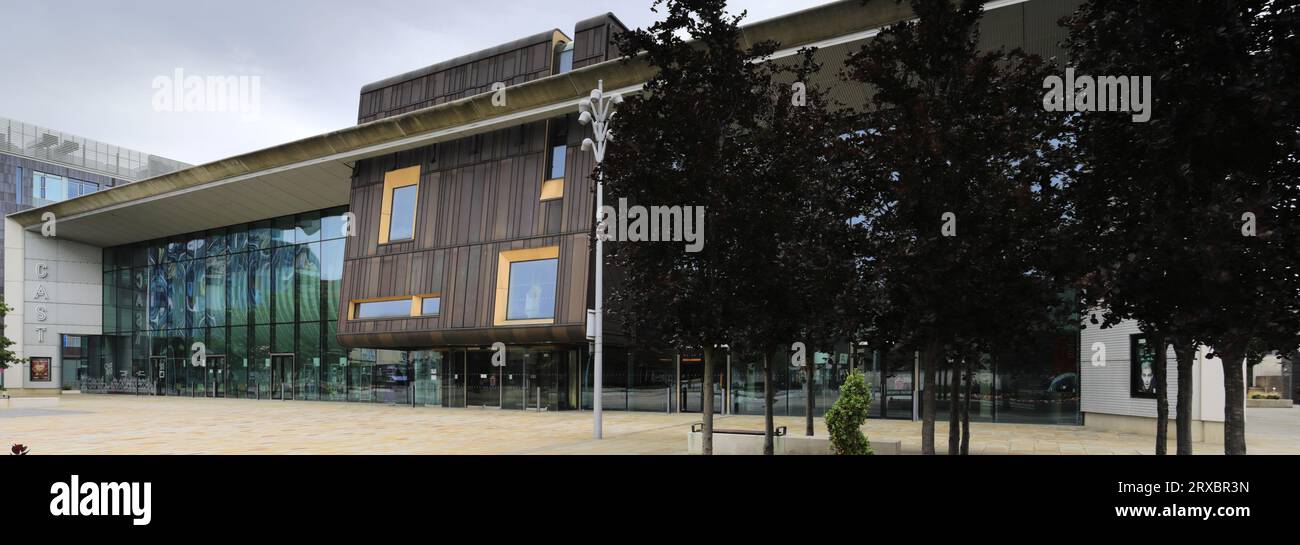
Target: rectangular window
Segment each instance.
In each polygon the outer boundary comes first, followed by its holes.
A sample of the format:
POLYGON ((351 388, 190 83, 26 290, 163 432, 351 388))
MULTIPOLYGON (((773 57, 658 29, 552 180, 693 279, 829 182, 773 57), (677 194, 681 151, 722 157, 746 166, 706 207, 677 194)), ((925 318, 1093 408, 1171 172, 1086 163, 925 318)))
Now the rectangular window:
POLYGON ((496 325, 531 324, 551 324, 555 319, 558 264, 558 246, 544 248, 504 251, 499 254, 495 320, 496 325))
POLYGON ((543 180, 539 200, 544 201, 563 198, 564 182, 567 154, 568 150, 567 143, 568 117, 561 117, 548 121, 546 178, 543 180))
POLYGON ((69 199, 69 182, 66 178, 37 171, 33 171, 32 198, 32 205, 39 206, 69 199))
POLYGON ((568 120, 567 116, 549 120, 548 124, 549 130, 547 143, 548 147, 547 179, 564 179, 567 154, 568 120))
POLYGON ((88 182, 69 179, 67 183, 67 188, 68 198, 71 198, 92 193, 98 190, 98 184, 92 182, 88 182))
POLYGON ((409 240, 414 239, 420 171, 419 165, 392 171, 385 174, 381 211, 379 244, 409 240))
POLYGON ((31 193, 25 188, 26 182, 23 177, 23 168, 19 166, 15 166, 15 185, 16 197, 19 204, 30 204, 28 196, 31 193))
POLYGON ((416 208, 417 186, 407 186, 394 189, 392 193, 392 217, 390 225, 389 236, 390 241, 413 239, 414 231, 414 216, 416 208))
POLYGON ((566 73, 572 71, 573 67, 574 53, 574 45, 572 41, 560 42, 556 44, 553 65, 553 74, 559 74, 566 73))
POLYGON ((406 317, 411 316, 411 299, 406 298, 375 301, 353 302, 353 319, 364 319, 406 317))
POLYGON ((420 314, 424 316, 437 316, 440 312, 440 296, 434 295, 432 296, 420 296, 418 297, 420 305, 420 314))

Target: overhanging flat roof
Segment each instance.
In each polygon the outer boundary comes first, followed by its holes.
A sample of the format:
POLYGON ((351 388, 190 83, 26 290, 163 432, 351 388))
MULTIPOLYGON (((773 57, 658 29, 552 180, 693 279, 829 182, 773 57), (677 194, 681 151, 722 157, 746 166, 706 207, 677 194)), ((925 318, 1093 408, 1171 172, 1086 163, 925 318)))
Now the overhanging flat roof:
MULTIPOLYGON (((652 69, 639 58, 614 60, 509 87, 506 106, 494 106, 486 93, 232 157, 56 203, 12 214, 7 217, 32 231, 40 227, 43 213, 55 213, 59 237, 100 246, 117 245, 345 204, 349 202, 352 165, 357 161, 576 111, 577 106, 602 79, 606 91, 635 92, 653 75, 652 69)), ((777 56, 789 55, 806 46, 824 47, 866 38, 881 26, 911 17, 910 9, 894 2, 874 2, 863 8, 859 0, 843 0, 745 26, 744 45, 772 39, 784 48, 777 56)), ((1026 0, 1007 0, 989 3, 988 8, 1018 3, 1026 0)))

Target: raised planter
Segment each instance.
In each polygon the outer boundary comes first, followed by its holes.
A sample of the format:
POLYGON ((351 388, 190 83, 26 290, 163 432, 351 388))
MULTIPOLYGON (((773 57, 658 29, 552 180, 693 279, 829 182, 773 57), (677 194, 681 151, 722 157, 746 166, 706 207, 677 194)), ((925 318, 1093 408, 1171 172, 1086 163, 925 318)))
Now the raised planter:
POLYGON ((1246 406, 1249 408, 1291 408, 1293 403, 1292 400, 1286 399, 1246 399, 1246 406))
MULTIPOLYGON (((774 437, 774 453, 778 455, 833 455, 829 438, 787 435, 774 437)), ((713 454, 718 455, 762 455, 764 439, 762 435, 743 435, 714 433, 713 438, 713 454)), ((872 440, 871 447, 876 455, 896 455, 901 453, 901 441, 878 441, 872 440)), ((702 432, 687 432, 688 454, 702 454, 702 432)))

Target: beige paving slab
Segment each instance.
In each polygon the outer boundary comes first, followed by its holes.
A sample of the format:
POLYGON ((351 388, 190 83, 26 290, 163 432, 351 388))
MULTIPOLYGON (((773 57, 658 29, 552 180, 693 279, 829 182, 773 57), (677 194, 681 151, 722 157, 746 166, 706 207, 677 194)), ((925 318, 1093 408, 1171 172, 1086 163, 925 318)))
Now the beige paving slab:
MULTIPOLYGON (((20 443, 30 446, 33 454, 684 454, 688 427, 699 415, 606 411, 604 440, 592 440, 591 412, 539 412, 384 405, 357 403, 82 395, 64 395, 59 408, 28 417, 18 413, 0 414, 0 445, 20 443)), ((971 452, 975 454, 1149 454, 1155 451, 1150 437, 1096 431, 1074 426, 972 423, 971 452)), ((920 422, 870 419, 862 429, 875 441, 900 441, 904 453, 920 454, 920 422)), ((1300 454, 1300 434, 1281 433, 1276 422, 1262 434, 1248 434, 1249 451, 1260 454, 1300 454)), ((762 429, 762 416, 720 416, 719 424, 731 428, 762 429)), ((802 417, 776 417, 776 424, 787 426, 791 434, 802 434, 805 425, 802 417)), ((936 423, 936 443, 941 453, 947 450, 947 422, 936 423)), ((1221 454, 1222 445, 1196 443, 1197 454, 1221 454)), ((824 421, 815 419, 816 434, 825 436, 824 421)))

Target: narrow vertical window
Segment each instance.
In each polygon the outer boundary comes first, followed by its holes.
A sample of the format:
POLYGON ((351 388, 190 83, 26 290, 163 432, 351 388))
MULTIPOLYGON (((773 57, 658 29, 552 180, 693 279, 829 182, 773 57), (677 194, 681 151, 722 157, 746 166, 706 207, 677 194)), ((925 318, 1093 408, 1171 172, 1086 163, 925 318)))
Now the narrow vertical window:
POLYGON ((420 174, 420 166, 416 166, 387 172, 385 177, 381 207, 380 236, 380 243, 387 243, 414 239, 418 197, 418 185, 420 174))
POLYGON ((574 50, 573 41, 567 42, 560 42, 556 44, 553 62, 553 74, 560 74, 568 72, 573 69, 574 50))
POLYGON ((568 117, 553 118, 548 123, 546 176, 543 182, 540 200, 548 200, 562 198, 564 185, 565 172, 568 148, 567 144, 568 136, 568 117))

